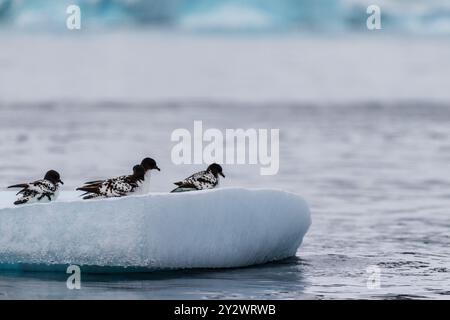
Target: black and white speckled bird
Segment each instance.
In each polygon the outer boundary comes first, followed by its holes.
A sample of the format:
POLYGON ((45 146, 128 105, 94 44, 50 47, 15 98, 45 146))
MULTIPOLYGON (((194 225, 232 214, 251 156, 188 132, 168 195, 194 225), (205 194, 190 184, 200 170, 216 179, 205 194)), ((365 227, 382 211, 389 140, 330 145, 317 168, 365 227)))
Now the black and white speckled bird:
POLYGON ((76 190, 86 192, 82 195, 85 200, 89 199, 100 198, 121 197, 126 196, 133 193, 141 186, 145 179, 145 168, 141 165, 135 165, 133 168, 133 175, 122 176, 105 180, 92 181, 87 183, 82 187, 76 189, 76 190))
POLYGON ((60 176, 58 172, 54 170, 50 170, 45 175, 44 179, 38 180, 30 183, 26 183, 9 186, 8 188, 23 188, 17 193, 18 199, 13 203, 16 205, 36 203, 41 203, 50 202, 56 200, 59 194, 60 184, 64 184, 61 180, 60 176))
POLYGON ((218 164, 214 163, 208 166, 207 170, 196 173, 189 177, 181 181, 173 183, 178 186, 178 187, 170 192, 180 192, 209 189, 212 189, 218 186, 219 182, 219 175, 225 177, 222 171, 222 167, 218 164))
MULTIPOLYGON (((144 180, 141 180, 137 181, 138 185, 138 187, 133 191, 135 194, 139 194, 141 195, 146 194, 149 192, 150 188, 151 170, 156 170, 160 171, 160 169, 157 165, 156 161, 154 159, 150 158, 146 157, 148 158, 144 158, 141 162, 141 165, 144 169, 145 171, 144 180)), ((108 180, 97 180, 93 181, 85 182, 83 187, 84 187, 101 184, 108 180)), ((125 178, 127 176, 122 176, 115 179, 121 178, 125 178)))
POLYGON ((156 170, 160 171, 160 169, 157 165, 155 160, 151 158, 144 158, 141 163, 141 165, 145 170, 145 178, 143 182, 141 183, 139 187, 135 192, 139 194, 145 194, 149 193, 150 189, 151 171, 152 170, 156 170))

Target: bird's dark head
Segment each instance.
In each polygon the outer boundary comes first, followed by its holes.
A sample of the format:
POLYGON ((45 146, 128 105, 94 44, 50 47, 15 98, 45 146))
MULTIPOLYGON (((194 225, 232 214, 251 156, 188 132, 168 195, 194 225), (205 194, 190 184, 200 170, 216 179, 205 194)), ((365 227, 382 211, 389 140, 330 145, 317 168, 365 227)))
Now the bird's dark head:
POLYGON ((146 173, 148 170, 152 170, 154 169, 160 171, 160 169, 157 165, 155 160, 151 158, 146 158, 142 160, 141 164, 145 170, 146 173))
POLYGON ((47 172, 44 178, 44 179, 49 181, 55 184, 59 183, 64 184, 62 180, 61 182, 60 174, 57 171, 53 170, 51 170, 47 172))
POLYGON ((207 169, 207 171, 213 173, 213 174, 216 178, 217 177, 219 173, 222 177, 226 177, 225 176, 222 171, 222 167, 218 164, 216 163, 212 163, 214 164, 209 165, 207 169))
POLYGON ((143 180, 146 172, 143 166, 141 165, 135 165, 133 168, 133 176, 138 179, 143 180))

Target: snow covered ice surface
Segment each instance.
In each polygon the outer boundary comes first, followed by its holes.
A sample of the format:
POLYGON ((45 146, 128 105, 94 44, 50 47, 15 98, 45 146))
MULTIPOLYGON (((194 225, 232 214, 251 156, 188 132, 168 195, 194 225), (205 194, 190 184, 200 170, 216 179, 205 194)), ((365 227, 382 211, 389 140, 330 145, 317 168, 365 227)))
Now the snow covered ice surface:
POLYGON ((98 271, 100 267, 133 267, 125 271, 149 269, 208 268, 237 267, 259 264, 294 256, 311 223, 309 210, 305 202, 297 195, 277 190, 227 188, 178 194, 156 194, 123 198, 89 201, 75 200, 0 209, 0 268, 9 269, 50 270, 54 269, 65 270, 64 265, 73 264, 82 266, 82 271, 98 271))

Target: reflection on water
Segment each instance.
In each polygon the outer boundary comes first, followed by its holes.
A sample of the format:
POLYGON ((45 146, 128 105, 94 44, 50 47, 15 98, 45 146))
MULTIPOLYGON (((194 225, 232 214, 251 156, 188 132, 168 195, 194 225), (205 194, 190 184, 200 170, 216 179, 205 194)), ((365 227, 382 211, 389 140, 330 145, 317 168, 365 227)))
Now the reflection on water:
POLYGON ((82 290, 68 290, 66 286, 67 275, 63 273, 25 272, 3 272, 0 281, 0 288, 8 288, 0 291, 0 297, 7 298, 47 298, 51 299, 60 298, 72 298, 105 299, 109 298, 136 299, 142 298, 149 299, 248 299, 256 298, 265 299, 301 298, 306 297, 303 293, 304 283, 301 270, 304 263, 298 258, 291 258, 280 262, 247 268, 227 269, 165 271, 145 273, 84 274, 81 279, 82 290))

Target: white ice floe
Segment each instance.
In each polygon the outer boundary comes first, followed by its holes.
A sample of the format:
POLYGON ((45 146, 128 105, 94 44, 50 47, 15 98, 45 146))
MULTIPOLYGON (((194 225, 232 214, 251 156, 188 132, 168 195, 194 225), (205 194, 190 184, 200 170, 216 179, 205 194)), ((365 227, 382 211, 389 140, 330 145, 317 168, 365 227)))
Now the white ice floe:
POLYGON ((283 191, 263 189, 225 188, 221 189, 175 194, 155 194, 122 198, 86 201, 76 200, 5 208, 0 209, 0 269, 10 268, 19 269, 23 266, 33 270, 44 266, 48 269, 57 269, 64 265, 73 264, 88 268, 107 267, 125 267, 154 269, 239 267, 263 263, 294 256, 311 223, 310 213, 307 204, 297 195, 283 191))

